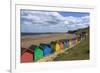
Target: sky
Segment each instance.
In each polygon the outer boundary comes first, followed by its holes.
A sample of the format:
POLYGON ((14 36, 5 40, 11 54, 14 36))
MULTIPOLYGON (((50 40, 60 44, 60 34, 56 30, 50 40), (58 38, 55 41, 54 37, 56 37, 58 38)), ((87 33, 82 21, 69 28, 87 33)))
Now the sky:
POLYGON ((21 9, 20 12, 20 19, 21 23, 20 21, 21 27, 21 32, 37 33, 50 32, 66 32, 70 30, 75 30, 88 27, 90 24, 90 19, 89 21, 90 17, 90 14, 86 12, 65 12, 49 11, 38 11, 23 9, 21 9))
POLYGON ((65 17, 68 16, 80 17, 85 16, 90 14, 85 12, 83 12, 85 13, 81 12, 59 12, 61 15, 65 17))

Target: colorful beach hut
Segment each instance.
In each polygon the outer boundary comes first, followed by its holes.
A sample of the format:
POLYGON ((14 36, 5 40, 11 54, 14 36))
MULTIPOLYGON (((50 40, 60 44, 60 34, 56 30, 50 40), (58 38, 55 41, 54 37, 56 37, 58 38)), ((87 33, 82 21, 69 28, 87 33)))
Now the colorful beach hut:
POLYGON ((76 38, 71 38, 73 39, 69 39, 69 47, 71 47, 75 45, 76 43, 76 38))
POLYGON ((69 47, 71 47, 75 45, 76 43, 76 36, 77 38, 76 34, 73 33, 71 38, 67 40, 69 40, 69 47))
POLYGON ((32 62, 34 61, 33 53, 34 52, 30 50, 25 48, 21 48, 21 63, 32 62))
POLYGON ((35 45, 31 45, 29 48, 34 51, 34 60, 36 61, 42 58, 43 56, 43 51, 40 47, 35 45))
POLYGON ((69 39, 69 47, 70 47, 74 46, 72 44, 72 39, 69 39))
POLYGON ((56 46, 56 42, 54 41, 53 40, 50 44, 50 46, 52 49, 52 53, 56 51, 55 46, 56 46))
POLYGON ((52 51, 52 49, 49 44, 40 44, 40 48, 42 48, 43 52, 44 57, 45 56, 49 55, 52 51))
POLYGON ((66 38, 66 40, 63 40, 64 44, 64 48, 70 47, 69 46, 69 42, 66 38))
POLYGON ((75 45, 76 43, 76 38, 73 38, 72 41, 72 45, 75 45))
POLYGON ((61 50, 60 44, 59 41, 56 41, 56 43, 55 48, 56 52, 61 50))
POLYGON ((77 35, 76 39, 76 43, 80 43, 79 42, 81 39, 80 35, 77 35))
POLYGON ((64 42, 60 40, 59 42, 60 48, 61 49, 63 50, 64 48, 64 42))
POLYGON ((57 52, 57 51, 61 50, 60 46, 58 41, 54 42, 51 42, 51 47, 53 50, 53 52, 57 52))

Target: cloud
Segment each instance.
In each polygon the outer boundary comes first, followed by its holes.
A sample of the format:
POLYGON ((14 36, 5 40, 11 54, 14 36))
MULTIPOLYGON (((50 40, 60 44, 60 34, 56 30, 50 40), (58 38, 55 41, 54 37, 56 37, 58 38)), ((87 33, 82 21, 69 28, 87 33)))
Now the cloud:
POLYGON ((89 19, 90 19, 89 16, 85 16, 79 17, 67 16, 69 17, 65 17, 65 21, 67 21, 67 25, 66 28, 67 26, 69 30, 75 30, 80 28, 84 28, 88 27, 90 22, 89 19))
POLYGON ((84 28, 88 26, 89 26, 89 16, 77 17, 71 16, 67 16, 65 17, 61 15, 57 12, 48 12, 44 11, 46 12, 42 11, 37 11, 25 10, 21 10, 21 32, 67 32, 69 30, 75 30, 80 28, 84 28))

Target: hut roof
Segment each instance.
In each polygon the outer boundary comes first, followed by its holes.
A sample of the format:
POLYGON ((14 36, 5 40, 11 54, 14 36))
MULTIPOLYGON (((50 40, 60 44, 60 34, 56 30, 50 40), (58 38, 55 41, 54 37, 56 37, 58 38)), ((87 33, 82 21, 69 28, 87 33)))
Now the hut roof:
POLYGON ((32 50, 24 48, 21 48, 21 55, 23 55, 26 51, 33 52, 32 50))
POLYGON ((41 43, 40 46, 49 46, 49 44, 41 43))
POLYGON ((55 43, 57 42, 53 41, 49 44, 57 44, 55 43))
POLYGON ((21 55, 28 49, 25 48, 21 48, 21 55))
POLYGON ((42 43, 40 44, 40 48, 45 49, 42 47, 47 47, 51 48, 50 44, 46 44, 42 43))
POLYGON ((34 45, 32 45, 29 47, 29 51, 30 50, 34 52, 34 50, 38 48, 43 50, 42 47, 34 45))

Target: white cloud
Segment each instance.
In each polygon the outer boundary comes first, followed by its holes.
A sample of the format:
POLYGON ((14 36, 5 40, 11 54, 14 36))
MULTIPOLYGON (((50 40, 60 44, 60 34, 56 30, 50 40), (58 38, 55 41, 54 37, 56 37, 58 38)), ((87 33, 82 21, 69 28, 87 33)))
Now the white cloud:
POLYGON ((88 26, 89 24, 89 16, 79 17, 69 16, 65 17, 61 15, 57 12, 51 12, 37 11, 32 11, 25 10, 21 11, 21 31, 24 32, 65 32, 69 30, 73 30, 81 28, 84 28, 88 26))

